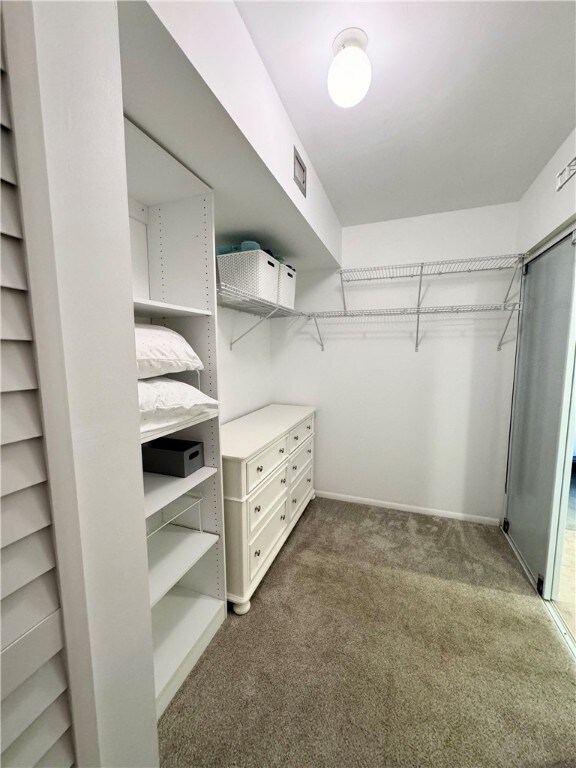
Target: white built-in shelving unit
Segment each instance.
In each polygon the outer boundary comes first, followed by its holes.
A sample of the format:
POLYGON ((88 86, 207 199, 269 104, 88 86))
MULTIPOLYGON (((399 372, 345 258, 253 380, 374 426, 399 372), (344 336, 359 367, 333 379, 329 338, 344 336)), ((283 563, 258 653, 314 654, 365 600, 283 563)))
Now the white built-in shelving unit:
MULTIPOLYGON (((146 436, 142 442, 164 435, 203 442, 205 466, 185 478, 143 472, 144 501, 142 530, 147 539, 157 712, 161 714, 226 617, 225 557, 223 546, 223 511, 218 412, 208 409, 189 420, 146 436)), ((218 399, 216 360, 216 287, 214 253, 213 199, 211 190, 190 171, 137 127, 125 120, 125 130, 135 317, 137 321, 164 325, 182 334, 199 355, 205 366, 200 378, 193 372, 178 373, 177 378, 201 389, 212 398, 218 399)))
POLYGON ((324 350, 324 344, 318 320, 357 318, 393 318, 416 317, 416 352, 420 344, 420 317, 434 315, 448 315, 503 313, 507 314, 504 329, 496 348, 500 350, 511 319, 521 308, 521 301, 510 301, 513 287, 521 270, 524 258, 522 254, 513 254, 486 257, 374 266, 352 268, 339 270, 343 306, 342 310, 312 311, 303 312, 289 309, 251 296, 232 286, 220 284, 218 290, 218 301, 220 305, 258 316, 263 318, 231 342, 231 347, 255 328, 264 320, 282 317, 301 317, 314 323, 320 345, 324 350), (424 278, 458 275, 470 275, 503 270, 512 270, 511 277, 505 296, 498 302, 478 304, 456 304, 433 306, 426 306, 422 304, 424 278), (346 286, 381 281, 418 279, 418 293, 415 305, 407 307, 381 307, 362 309, 352 309, 348 307, 346 286))

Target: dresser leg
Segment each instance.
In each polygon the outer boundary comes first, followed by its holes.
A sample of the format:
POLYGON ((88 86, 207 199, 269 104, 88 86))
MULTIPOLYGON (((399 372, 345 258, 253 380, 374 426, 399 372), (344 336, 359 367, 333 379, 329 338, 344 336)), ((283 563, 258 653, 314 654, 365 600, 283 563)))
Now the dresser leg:
POLYGON ((248 601, 244 603, 233 604, 233 610, 236 615, 243 615, 247 613, 250 609, 252 604, 248 601))

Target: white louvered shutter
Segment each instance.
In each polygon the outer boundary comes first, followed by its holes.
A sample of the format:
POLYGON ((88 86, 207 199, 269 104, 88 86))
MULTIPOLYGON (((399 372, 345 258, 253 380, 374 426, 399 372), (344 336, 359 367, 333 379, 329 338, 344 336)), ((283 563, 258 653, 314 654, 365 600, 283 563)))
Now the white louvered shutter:
POLYGON ((74 764, 74 755, 58 583, 43 434, 31 317, 27 290, 25 236, 22 230, 13 134, 10 114, 8 74, 2 61, 1 106, 1 374, 1 528, 1 609, 2 631, 1 672, 1 764, 7 768, 12 766, 66 768, 74 764))

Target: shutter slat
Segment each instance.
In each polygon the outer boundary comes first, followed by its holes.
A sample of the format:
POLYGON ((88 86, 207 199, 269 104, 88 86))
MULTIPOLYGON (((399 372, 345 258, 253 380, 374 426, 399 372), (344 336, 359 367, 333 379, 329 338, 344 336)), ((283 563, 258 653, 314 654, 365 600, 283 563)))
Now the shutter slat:
POLYGON ((30 342, 10 341, 2 341, 0 345, 1 392, 9 392, 35 390, 38 386, 35 361, 33 351, 33 346, 30 342))
POLYGON ((23 242, 19 239, 3 235, 1 238, 1 265, 0 282, 2 287, 10 288, 18 290, 27 290, 27 280, 23 247, 23 242))
POLYGON ((0 405, 2 416, 0 439, 2 445, 28 440, 42 435, 42 426, 37 393, 31 389, 30 391, 5 393, 0 396, 0 405))
POLYGON ((7 94, 8 93, 7 89, 8 85, 7 81, 7 77, 4 71, 2 71, 1 79, 0 102, 0 121, 1 125, 10 128, 12 127, 10 106, 7 94))
POLYGON ((1 494, 4 496, 45 481, 47 478, 45 461, 43 451, 43 444, 40 438, 19 442, 0 447, 0 463, 2 479, 1 494))
POLYGON ((3 340, 15 340, 28 341, 32 340, 32 328, 26 293, 19 290, 15 290, 6 288, 1 288, 1 317, 2 321, 1 334, 3 340))
POLYGON ((70 717, 66 694, 62 694, 59 698, 54 701, 8 749, 2 753, 2 764, 4 768, 28 768, 35 765, 70 727, 70 717))
POLYGON ((70 768, 74 763, 74 751, 71 733, 71 730, 68 730, 41 759, 34 768, 70 768))
POLYGON ((2 180, 13 185, 17 185, 17 179, 15 158, 12 133, 9 129, 1 128, 0 147, 1 158, 0 159, 0 175, 2 180))
POLYGON ((4 752, 67 688, 66 673, 61 654, 57 654, 49 660, 8 697, 3 701, 1 720, 2 725, 1 736, 1 747, 4 752))
POLYGON ((3 548, 8 546, 46 527, 51 525, 51 510, 46 483, 41 483, 4 497, 0 510, 0 541, 3 548))
POLYGON ((2 234, 20 238, 22 237, 22 230, 20 216, 17 188, 12 185, 2 181, 0 193, 1 199, 1 230, 2 234))
POLYGON ((1 601, 1 613, 3 630, 2 635, 2 648, 6 647, 23 635, 56 610, 59 606, 58 591, 54 571, 49 571, 1 601))
POLYGON ((63 639, 60 610, 57 610, 19 639, 4 650, 0 656, 0 661, 2 666, 1 685, 1 695, 2 701, 14 691, 38 669, 63 648, 63 639))
POLYGON ((1 591, 2 600, 31 582, 43 574, 55 567, 55 554, 50 528, 45 528, 10 545, 2 550, 1 573, 2 580, 1 591))

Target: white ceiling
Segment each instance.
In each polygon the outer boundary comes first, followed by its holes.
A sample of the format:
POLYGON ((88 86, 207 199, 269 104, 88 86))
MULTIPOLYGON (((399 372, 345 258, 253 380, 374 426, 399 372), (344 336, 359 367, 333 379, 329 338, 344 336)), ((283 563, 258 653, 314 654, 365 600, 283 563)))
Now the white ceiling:
POLYGON ((518 200, 575 125, 575 3, 565 2, 241 2, 236 3, 285 106, 343 225, 351 225, 518 200), (326 85, 333 38, 345 27, 360 26, 369 36, 368 50, 373 70, 371 91, 359 106, 345 111, 329 100, 326 85))

